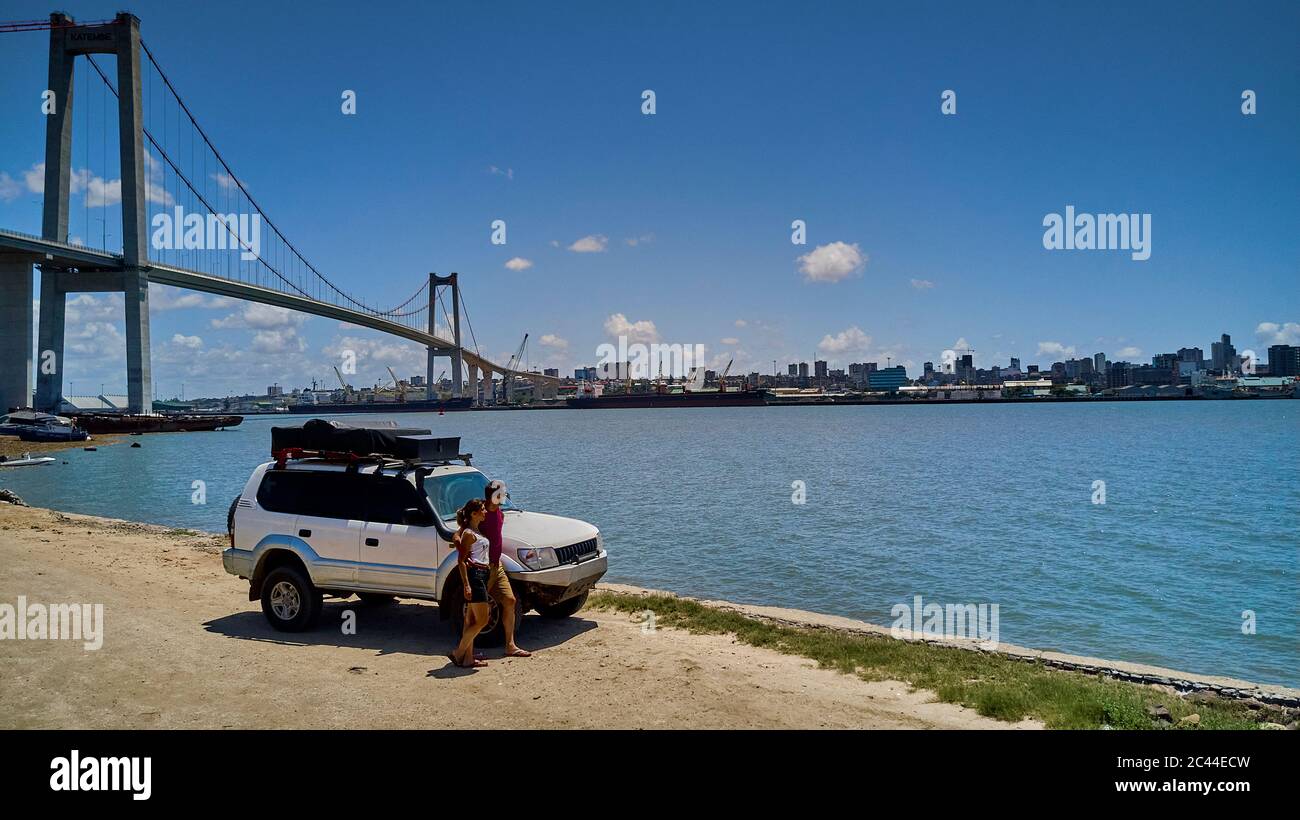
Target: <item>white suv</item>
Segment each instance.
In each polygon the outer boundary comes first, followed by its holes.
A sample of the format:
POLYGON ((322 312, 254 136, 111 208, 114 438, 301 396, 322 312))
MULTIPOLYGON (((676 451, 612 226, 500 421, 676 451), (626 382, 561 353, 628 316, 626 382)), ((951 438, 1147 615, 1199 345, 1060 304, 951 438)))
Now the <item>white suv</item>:
MULTIPOLYGON (((344 598, 356 593, 365 603, 383 603, 400 596, 438 601, 442 620, 451 619, 458 630, 464 615, 463 587, 456 572, 456 550, 449 545, 456 529, 455 511, 471 498, 483 498, 488 478, 473 466, 440 462, 330 456, 280 459, 257 466, 228 514, 230 545, 222 554, 226 571, 250 581, 249 600, 260 599, 265 616, 276 630, 299 631, 311 628, 320 613, 323 592, 344 598)), ((584 521, 517 509, 505 501, 502 560, 517 598, 516 627, 524 613, 534 608, 545 617, 562 618, 576 613, 607 568, 607 556, 598 528, 584 521)), ((496 602, 491 603, 491 621, 479 637, 485 645, 500 643, 504 634, 496 602)))

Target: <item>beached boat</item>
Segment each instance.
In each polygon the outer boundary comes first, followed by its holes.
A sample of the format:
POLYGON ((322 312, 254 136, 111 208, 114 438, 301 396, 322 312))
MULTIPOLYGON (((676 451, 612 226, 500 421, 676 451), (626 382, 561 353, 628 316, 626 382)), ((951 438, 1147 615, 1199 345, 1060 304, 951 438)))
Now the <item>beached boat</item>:
POLYGON ((0 455, 0 467, 38 466, 55 462, 57 459, 53 457, 34 457, 29 453, 24 453, 20 458, 10 458, 0 455))
POLYGON ((21 429, 18 434, 21 441, 42 442, 61 442, 84 441, 90 439, 90 432, 77 426, 69 425, 48 424, 41 426, 31 426, 21 429))
POLYGON ((76 424, 94 434, 126 434, 141 433, 210 431, 237 426, 242 423, 243 417, 239 415, 195 414, 158 414, 80 413, 75 416, 76 424))
POLYGON ((18 435, 23 429, 51 424, 69 425, 73 422, 69 418, 31 410, 17 410, 0 417, 0 435, 18 435))

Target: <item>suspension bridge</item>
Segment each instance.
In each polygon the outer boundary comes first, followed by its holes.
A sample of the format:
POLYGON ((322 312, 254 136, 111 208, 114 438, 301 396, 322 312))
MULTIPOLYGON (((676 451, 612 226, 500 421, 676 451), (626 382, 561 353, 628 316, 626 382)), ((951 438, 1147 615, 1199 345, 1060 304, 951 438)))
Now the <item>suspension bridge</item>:
POLYGON ((0 411, 30 405, 40 410, 56 411, 63 398, 66 296, 71 293, 112 292, 123 294, 129 411, 151 413, 149 286, 151 282, 327 317, 413 341, 427 347, 426 397, 435 398, 435 360, 450 359, 453 396, 461 397, 465 388, 474 400, 490 398, 493 374, 531 378, 543 392, 553 392, 559 379, 493 362, 481 354, 460 290, 458 274, 429 274, 411 297, 384 308, 342 288, 309 261, 270 218, 213 143, 140 36, 140 19, 126 12, 110 20, 80 23, 59 12, 44 20, 0 24, 0 32, 49 32, 49 83, 43 99, 46 134, 44 174, 41 236, 0 228, 0 411), (109 131, 116 131, 117 180, 109 172, 109 131), (33 329, 33 266, 39 273, 39 316, 33 329), (98 158, 90 135, 97 111, 103 123, 98 158), (81 193, 82 213, 72 206, 71 194, 81 193), (462 345, 462 315, 472 344, 462 345), (96 58, 115 57, 111 72, 96 58), (90 171, 94 158, 100 160, 102 175, 90 171), (120 227, 120 233, 110 242, 109 226, 120 227), (74 72, 79 57, 85 61, 85 71, 74 72), (37 331, 36 361, 30 343, 37 331))

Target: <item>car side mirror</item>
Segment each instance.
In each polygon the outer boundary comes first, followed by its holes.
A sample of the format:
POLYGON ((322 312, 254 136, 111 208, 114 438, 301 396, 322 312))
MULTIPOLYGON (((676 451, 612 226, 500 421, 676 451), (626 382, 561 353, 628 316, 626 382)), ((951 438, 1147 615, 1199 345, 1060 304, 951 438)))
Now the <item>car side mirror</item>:
POLYGON ((402 524, 410 526, 428 526, 429 522, 427 513, 423 510, 413 507, 404 509, 402 517, 402 524))

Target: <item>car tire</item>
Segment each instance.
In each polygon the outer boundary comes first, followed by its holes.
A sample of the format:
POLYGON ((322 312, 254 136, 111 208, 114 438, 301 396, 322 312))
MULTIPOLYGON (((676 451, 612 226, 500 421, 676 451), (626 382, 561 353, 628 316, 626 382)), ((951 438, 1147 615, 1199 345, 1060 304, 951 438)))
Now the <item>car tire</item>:
POLYGON ((263 581, 261 598, 263 613, 272 627, 279 631, 300 632, 309 629, 316 623, 322 608, 322 595, 299 569, 285 566, 272 570, 263 581))
POLYGON ((363 604, 370 606, 380 606, 390 604, 396 600, 396 596, 389 594, 362 592, 358 592, 357 596, 363 604))
POLYGON ((584 591, 578 595, 553 605, 547 606, 538 606, 538 611, 544 619, 561 619, 573 616, 585 605, 590 591, 584 591))

